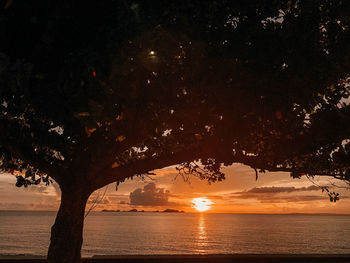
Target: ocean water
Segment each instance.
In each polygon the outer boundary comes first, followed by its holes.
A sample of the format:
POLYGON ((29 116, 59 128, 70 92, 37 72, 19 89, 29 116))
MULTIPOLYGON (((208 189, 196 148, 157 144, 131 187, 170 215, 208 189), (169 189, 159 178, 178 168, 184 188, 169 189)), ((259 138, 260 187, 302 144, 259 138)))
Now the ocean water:
MULTIPOLYGON (((273 215, 239 214, 209 214, 171 213, 93 212, 85 219, 84 240, 82 251, 83 256, 101 255, 160 254, 222 254, 243 253, 266 254, 286 253, 291 254, 350 254, 350 216, 346 215, 273 215)), ((50 228, 54 221, 55 212, 0 211, 0 255, 45 255, 49 244, 50 228)))

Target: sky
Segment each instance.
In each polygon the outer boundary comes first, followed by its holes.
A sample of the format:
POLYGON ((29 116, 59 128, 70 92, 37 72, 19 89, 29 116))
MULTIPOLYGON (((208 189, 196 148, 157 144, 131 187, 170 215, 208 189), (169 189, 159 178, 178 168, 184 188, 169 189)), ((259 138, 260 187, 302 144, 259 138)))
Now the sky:
MULTIPOLYGON (((254 170, 241 164, 235 164, 223 169, 227 178, 223 181, 210 184, 191 175, 188 181, 184 181, 182 177, 177 175, 176 167, 170 167, 155 171, 155 175, 151 178, 127 180, 119 185, 117 192, 114 184, 101 188, 93 193, 88 202, 87 209, 95 204, 93 211, 100 211, 104 209, 126 211, 132 209, 148 211, 162 211, 166 209, 175 209, 187 212, 197 212, 192 202, 194 198, 206 198, 212 203, 206 212, 215 213, 327 213, 350 214, 350 190, 345 190, 341 188, 333 189, 340 194, 340 200, 335 203, 330 202, 327 194, 315 185, 322 185, 329 183, 330 177, 316 177, 313 184, 304 176, 300 179, 292 179, 288 173, 277 172, 261 174, 256 181, 254 170)), ((0 210, 57 210, 60 202, 60 193, 58 185, 54 184, 47 187, 43 185, 18 188, 15 185, 16 179, 14 175, 0 173, 0 210)), ((332 180, 336 184, 341 185, 340 181, 332 180)))

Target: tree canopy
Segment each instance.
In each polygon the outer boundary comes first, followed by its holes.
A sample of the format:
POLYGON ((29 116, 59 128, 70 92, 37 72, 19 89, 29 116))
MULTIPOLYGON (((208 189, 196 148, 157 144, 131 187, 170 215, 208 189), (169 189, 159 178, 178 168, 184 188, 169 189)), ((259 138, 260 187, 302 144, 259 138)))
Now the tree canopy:
POLYGON ((7 172, 22 171, 25 175, 19 175, 17 186, 50 181, 50 177, 57 181, 63 190, 91 192, 105 185, 171 165, 178 165, 179 173, 191 173, 212 181, 225 179, 220 167, 237 162, 248 165, 258 172, 271 171, 289 171, 294 178, 303 175, 328 175, 350 183, 350 107, 347 99, 349 95, 350 49, 350 3, 346 1, 318 0, 302 1, 246 0, 228 1, 77 1, 1 1, 0 32, 0 167, 7 172))
POLYGON ((255 1, 245 4, 241 1, 202 2, 190 1, 164 3, 156 1, 136 2, 101 1, 81 4, 77 1, 66 1, 63 5, 52 2, 30 1, 26 4, 15 2, 2 11, 1 22, 2 29, 1 58, 1 142, 2 168, 8 170, 31 169, 32 173, 47 174, 59 182, 68 180, 65 176, 74 177, 69 169, 83 170, 96 187, 127 177, 161 167, 201 159, 207 167, 213 180, 223 178, 218 171, 220 164, 243 163, 262 170, 284 170, 299 174, 326 174, 349 180, 349 106, 340 103, 348 94, 349 52, 348 7, 346 3, 337 1, 255 1))

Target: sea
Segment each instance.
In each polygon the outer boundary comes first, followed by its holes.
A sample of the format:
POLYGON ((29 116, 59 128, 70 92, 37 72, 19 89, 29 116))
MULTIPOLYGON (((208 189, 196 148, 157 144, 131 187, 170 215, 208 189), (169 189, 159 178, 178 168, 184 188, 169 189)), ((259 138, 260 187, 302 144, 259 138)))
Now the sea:
MULTIPOLYGON (((92 212, 85 218, 84 238, 82 254, 85 258, 95 255, 132 255, 177 254, 233 254, 237 253, 250 254, 350 254, 350 215, 312 215, 292 214, 288 215, 252 214, 226 214, 192 213, 120 212, 92 212)), ((49 243, 51 226, 54 221, 56 212, 34 211, 0 211, 0 255, 46 255, 49 243)))

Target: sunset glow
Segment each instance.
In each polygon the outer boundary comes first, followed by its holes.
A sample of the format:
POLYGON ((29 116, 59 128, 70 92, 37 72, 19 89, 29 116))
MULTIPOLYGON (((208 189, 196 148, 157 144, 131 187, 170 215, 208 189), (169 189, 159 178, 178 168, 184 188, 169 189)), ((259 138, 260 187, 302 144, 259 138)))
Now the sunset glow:
POLYGON ((192 206, 193 209, 194 207, 197 211, 202 212, 206 211, 210 209, 211 209, 211 205, 214 203, 212 201, 204 197, 200 197, 202 198, 195 198, 191 200, 192 206))

